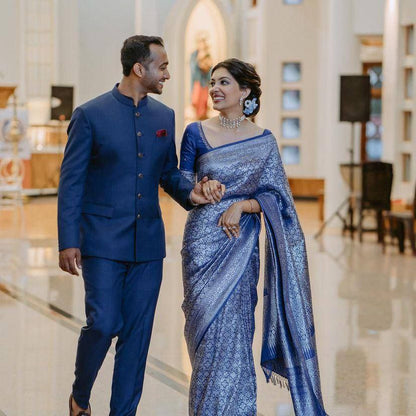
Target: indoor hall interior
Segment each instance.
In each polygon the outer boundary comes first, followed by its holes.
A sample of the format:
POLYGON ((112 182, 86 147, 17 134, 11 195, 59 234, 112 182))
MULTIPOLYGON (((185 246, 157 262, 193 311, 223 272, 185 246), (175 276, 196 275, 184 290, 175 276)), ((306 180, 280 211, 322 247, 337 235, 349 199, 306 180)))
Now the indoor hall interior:
MULTIPOLYGON (((416 416, 416 267, 415 226, 416 204, 416 32, 416 3, 412 0, 144 0, 17 0, 3 0, 0 4, 0 326, 0 416, 66 415, 73 375, 77 340, 85 321, 83 281, 58 269, 57 192, 68 124, 74 108, 111 89, 121 80, 120 49, 125 38, 135 34, 159 35, 165 40, 171 78, 160 96, 152 96, 175 110, 177 152, 186 125, 216 115, 200 77, 215 63, 232 56, 254 64, 262 79, 261 110, 254 121, 275 134, 306 239, 323 398, 329 416, 416 416)), ((191 367, 184 335, 183 292, 181 256, 182 240, 187 213, 160 189, 159 195, 166 232, 166 258, 147 364, 144 388, 137 416, 187 416, 191 367)), ((289 392, 266 382, 260 366, 264 253, 262 248, 253 350, 257 376, 258 416, 295 416, 289 392)), ((92 393, 91 404, 94 416, 108 414, 115 349, 113 344, 100 371, 92 393)), ((259 244, 264 247, 264 223, 259 244)))

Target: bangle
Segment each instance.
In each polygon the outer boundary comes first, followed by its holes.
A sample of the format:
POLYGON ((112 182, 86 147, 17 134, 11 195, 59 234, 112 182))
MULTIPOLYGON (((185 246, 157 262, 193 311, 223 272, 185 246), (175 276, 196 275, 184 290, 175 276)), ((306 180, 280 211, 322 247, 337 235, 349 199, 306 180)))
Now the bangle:
POLYGON ((253 213, 253 208, 251 199, 248 200, 248 201, 250 205, 250 213, 253 213))

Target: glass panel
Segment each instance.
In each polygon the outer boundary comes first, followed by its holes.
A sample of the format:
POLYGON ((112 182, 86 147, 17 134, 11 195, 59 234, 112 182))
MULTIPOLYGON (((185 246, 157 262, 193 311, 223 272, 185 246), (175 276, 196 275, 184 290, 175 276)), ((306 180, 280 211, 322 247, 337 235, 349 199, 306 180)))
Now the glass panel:
POLYGON ((406 54, 409 55, 413 55, 414 53, 414 26, 412 25, 406 27, 406 54))
POLYGON ((368 160, 380 160, 382 156, 382 123, 381 119, 382 107, 382 88, 383 78, 382 65, 378 63, 374 63, 367 67, 366 72, 370 77, 371 90, 370 113, 370 121, 367 122, 365 126, 365 137, 361 137, 365 142, 365 158, 368 160))
POLYGON ((299 164, 300 162, 300 150, 299 146, 283 146, 282 149, 282 159, 284 164, 287 165, 299 164))
POLYGON ((284 0, 284 4, 293 5, 300 4, 304 1, 302 0, 284 0))
POLYGON ((382 109, 382 100, 378 98, 372 98, 370 103, 371 109, 371 114, 374 114, 381 115, 382 109))
POLYGON ((372 138, 366 141, 366 147, 367 159, 370 161, 376 161, 381 160, 382 156, 382 140, 379 138, 372 138))
POLYGON ((300 134, 300 119, 298 118, 283 118, 282 123, 282 137, 286 139, 290 139, 299 138, 300 134))
POLYGON ((381 116, 379 115, 373 115, 373 113, 370 117, 370 122, 369 120, 366 124, 366 135, 367 139, 376 138, 381 138, 382 129, 381 122, 381 116))
POLYGON ((368 139, 375 137, 377 134, 377 127, 373 121, 370 121, 366 123, 366 135, 368 139))
POLYGON ((283 90, 283 109, 286 110, 296 110, 300 109, 300 91, 298 90, 283 90))
POLYGON ((380 66, 373 66, 368 69, 368 74, 370 77, 370 83, 372 87, 372 88, 379 89, 382 87, 382 67, 380 66))
POLYGON ((411 175, 411 155, 409 154, 402 154, 402 160, 403 166, 402 176, 403 174, 402 180, 406 182, 410 181, 411 175))
POLYGON ((294 82, 299 82, 301 79, 301 64, 299 63, 286 63, 284 64, 283 65, 283 82, 289 83, 294 82))
POLYGON ((408 67, 405 71, 405 97, 408 98, 412 98, 413 96, 413 70, 409 68, 408 67))
POLYGON ((403 140, 405 141, 409 141, 411 140, 412 124, 412 113, 407 111, 405 112, 404 113, 404 135, 403 140))

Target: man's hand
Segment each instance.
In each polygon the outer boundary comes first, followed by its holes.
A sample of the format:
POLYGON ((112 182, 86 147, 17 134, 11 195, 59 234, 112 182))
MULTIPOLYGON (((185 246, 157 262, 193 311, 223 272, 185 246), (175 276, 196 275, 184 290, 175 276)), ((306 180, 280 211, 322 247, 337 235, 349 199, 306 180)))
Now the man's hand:
POLYGON ((77 268, 81 270, 81 254, 80 249, 76 248, 69 248, 59 252, 59 267, 64 271, 69 273, 73 275, 79 275, 77 268))
POLYGON ((199 183, 197 183, 191 193, 190 198, 194 204, 204 204, 211 203, 220 202, 225 192, 226 186, 215 180, 209 180, 208 177, 204 177, 199 183))

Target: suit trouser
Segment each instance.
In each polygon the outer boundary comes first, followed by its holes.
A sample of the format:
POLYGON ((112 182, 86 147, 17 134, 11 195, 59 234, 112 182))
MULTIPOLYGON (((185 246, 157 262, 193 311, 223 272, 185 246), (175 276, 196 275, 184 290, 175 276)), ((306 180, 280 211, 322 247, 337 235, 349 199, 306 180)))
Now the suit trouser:
POLYGON ((93 384, 113 339, 117 336, 116 350, 110 407, 110 416, 134 416, 141 396, 147 355, 149 346, 155 310, 162 277, 162 260, 138 263, 123 262, 94 257, 84 257, 82 263, 82 272, 85 286, 86 326, 82 328, 78 343, 73 390, 74 399, 81 408, 87 408, 93 384))

